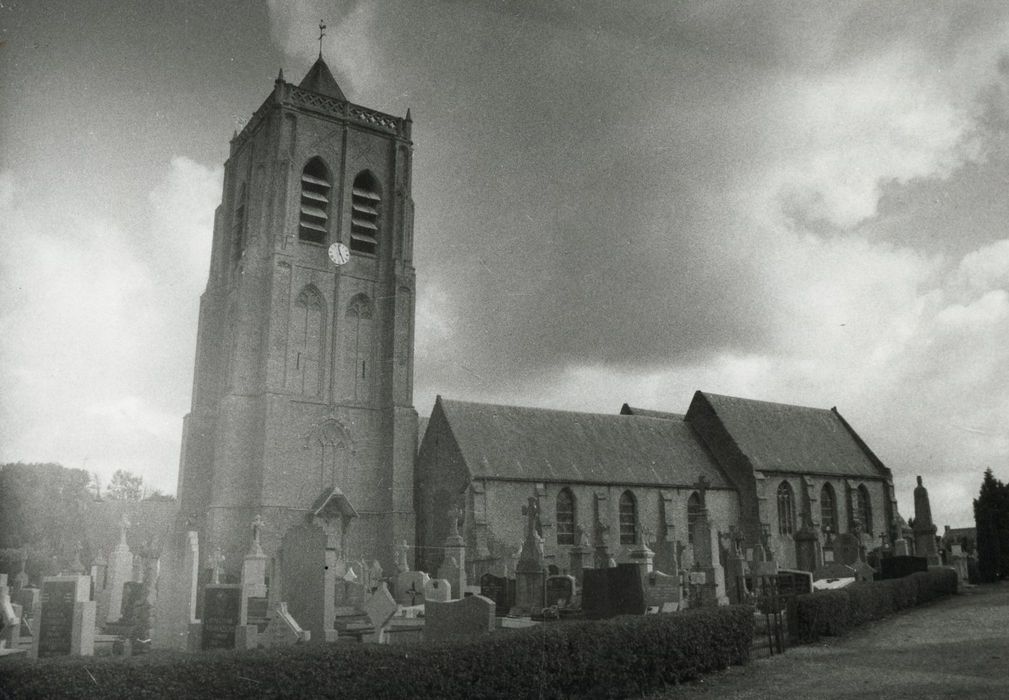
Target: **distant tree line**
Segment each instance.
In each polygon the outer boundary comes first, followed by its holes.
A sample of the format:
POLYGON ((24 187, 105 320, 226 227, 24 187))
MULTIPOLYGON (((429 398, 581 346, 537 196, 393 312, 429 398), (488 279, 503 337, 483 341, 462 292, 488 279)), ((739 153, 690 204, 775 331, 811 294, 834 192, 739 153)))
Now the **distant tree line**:
POLYGON ((979 495, 973 502, 977 539, 978 565, 980 579, 984 582, 992 582, 1009 577, 1009 486, 994 477, 990 467, 985 472, 979 495))
MULTIPOLYGON (((83 561, 90 561, 95 553, 82 532, 82 525, 97 500, 144 500, 143 478, 123 470, 117 471, 103 493, 97 476, 80 469, 67 468, 55 463, 19 463, 0 464, 0 571, 11 575, 19 572, 23 558, 26 571, 34 581, 41 575, 56 573, 80 556, 83 561)), ((147 500, 175 500, 156 491, 147 496, 147 500)))

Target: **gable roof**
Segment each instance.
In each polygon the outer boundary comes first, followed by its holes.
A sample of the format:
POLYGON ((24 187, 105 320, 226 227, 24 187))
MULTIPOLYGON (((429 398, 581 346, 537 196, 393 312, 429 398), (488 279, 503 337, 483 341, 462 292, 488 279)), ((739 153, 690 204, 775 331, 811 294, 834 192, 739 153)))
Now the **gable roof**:
POLYGON ((632 415, 657 418, 669 420, 682 420, 685 418, 684 414, 665 412, 655 410, 633 407, 626 403, 621 406, 620 415, 632 415))
POLYGON ((698 402, 705 401, 741 452, 749 459, 754 469, 759 470, 822 474, 826 475, 881 478, 888 474, 885 467, 835 409, 822 409, 726 396, 697 391, 686 416, 689 422, 698 402))
POLYGON ((550 482, 644 485, 690 488, 703 474, 714 488, 734 488, 687 424, 681 421, 636 416, 596 414, 456 401, 438 397, 435 408, 443 413, 472 478, 550 482))
POLYGON ((313 92, 337 98, 342 101, 347 101, 346 97, 338 85, 328 66, 320 56, 310 69, 301 82, 298 87, 313 92))

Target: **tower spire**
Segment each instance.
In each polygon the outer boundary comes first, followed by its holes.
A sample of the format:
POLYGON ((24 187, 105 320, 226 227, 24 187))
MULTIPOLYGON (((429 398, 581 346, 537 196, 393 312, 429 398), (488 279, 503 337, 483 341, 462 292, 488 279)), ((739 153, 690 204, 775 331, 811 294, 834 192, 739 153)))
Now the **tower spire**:
POLYGON ((319 59, 323 58, 322 57, 322 41, 325 34, 326 26, 324 22, 320 19, 319 26, 319 39, 318 37, 319 45, 319 59))

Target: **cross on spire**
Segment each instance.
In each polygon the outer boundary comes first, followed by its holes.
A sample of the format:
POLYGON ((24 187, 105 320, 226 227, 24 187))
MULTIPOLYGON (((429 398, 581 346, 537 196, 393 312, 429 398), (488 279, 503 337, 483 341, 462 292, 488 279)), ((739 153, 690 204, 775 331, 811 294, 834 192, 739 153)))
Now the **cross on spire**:
POLYGON ((319 58, 322 59, 322 41, 325 34, 326 26, 324 22, 320 19, 319 26, 319 39, 318 37, 319 45, 319 58))

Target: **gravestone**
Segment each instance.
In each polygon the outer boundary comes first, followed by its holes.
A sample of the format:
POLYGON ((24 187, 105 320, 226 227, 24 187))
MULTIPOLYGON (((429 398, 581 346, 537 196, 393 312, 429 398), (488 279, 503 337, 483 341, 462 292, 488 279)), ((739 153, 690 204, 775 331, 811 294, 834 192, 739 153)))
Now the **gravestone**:
POLYGON ((90 589, 90 581, 88 576, 55 576, 44 578, 39 600, 41 608, 39 613, 32 645, 32 656, 38 658, 67 655, 91 656, 94 651, 95 621, 95 603, 88 600, 90 589))
POLYGON ((336 581, 335 588, 335 617, 360 614, 368 595, 364 585, 355 581, 349 581, 345 579, 336 581))
POLYGON ((443 579, 431 579, 425 584, 424 595, 425 601, 446 602, 452 599, 450 583, 443 579))
POLYGON ((861 544, 857 536, 851 533, 842 533, 835 539, 835 552, 837 563, 845 565, 852 566, 861 559, 861 544))
POLYGON ((646 576, 644 584, 644 595, 646 608, 658 612, 673 612, 678 609, 681 597, 679 577, 675 575, 668 575, 659 571, 652 571, 646 576))
POLYGON ((894 556, 911 556, 909 542, 903 538, 898 538, 894 544, 894 556))
POLYGON ((370 621, 374 631, 371 639, 367 640, 379 643, 385 643, 385 630, 388 624, 397 611, 399 607, 383 581, 376 589, 365 603, 363 608, 370 621))
POLYGON ((903 556, 894 556, 880 560, 881 565, 880 578, 887 579, 902 578, 916 572, 928 570, 928 561, 926 557, 903 556))
POLYGON ((481 595, 471 595, 459 600, 444 602, 429 601, 425 606, 425 618, 424 637, 425 641, 435 641, 449 639, 463 639, 484 636, 493 632, 495 627, 495 602, 481 595))
POLYGON ((204 587, 201 639, 201 650, 222 649, 234 649, 236 641, 236 629, 240 622, 242 586, 229 584, 210 584, 204 587))
POLYGON ((854 567, 834 562, 836 563, 826 564, 813 572, 813 581, 837 579, 853 579, 857 576, 854 567))
POLYGON ((310 632, 302 629, 289 612, 285 602, 279 602, 263 635, 259 637, 261 643, 267 648, 283 647, 310 641, 310 632))
POLYGON ((480 580, 480 595, 485 597, 495 602, 496 608, 495 616, 501 617, 506 616, 514 605, 515 593, 515 580, 496 576, 491 573, 485 573, 480 580))
POLYGON ((406 571, 397 575, 395 582, 395 598, 398 604, 406 606, 415 605, 423 602, 425 588, 431 577, 425 572, 419 571, 406 571))
POLYGON ((119 621, 123 611, 122 598, 125 584, 134 579, 134 557, 127 543, 127 530, 130 525, 129 519, 124 513, 120 521, 120 541, 112 550, 108 559, 108 566, 105 579, 106 586, 99 596, 101 603, 97 606, 105 611, 105 617, 101 623, 119 621))
POLYGON ((604 619, 623 614, 642 615, 646 609, 644 588, 641 577, 641 568, 634 564, 621 564, 613 568, 599 569, 587 569, 584 573, 582 595, 582 608, 587 619, 604 619))
POLYGON ((575 577, 568 575, 548 576, 546 580, 545 599, 545 606, 572 607, 575 595, 576 586, 575 577))
POLYGON ((7 584, 7 574, 0 574, 0 648, 16 649, 19 643, 21 623, 20 605, 16 609, 10 598, 10 590, 7 584))
POLYGON ((189 642, 189 631, 197 621, 197 604, 199 561, 198 534, 194 530, 179 534, 167 543, 162 556, 161 571, 157 581, 156 623, 152 632, 152 643, 155 647, 185 650, 192 646, 189 642))

